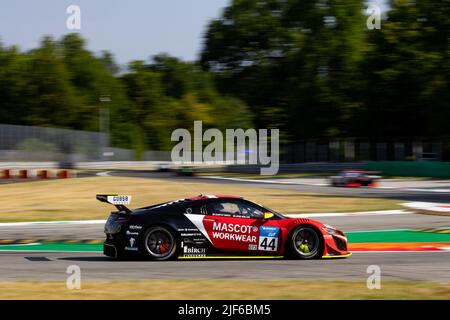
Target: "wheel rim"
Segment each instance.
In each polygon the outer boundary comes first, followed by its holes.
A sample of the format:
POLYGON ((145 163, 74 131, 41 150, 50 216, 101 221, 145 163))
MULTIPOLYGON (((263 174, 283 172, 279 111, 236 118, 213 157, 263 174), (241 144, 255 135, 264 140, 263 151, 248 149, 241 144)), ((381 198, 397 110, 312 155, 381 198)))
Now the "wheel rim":
POLYGON ((293 240, 293 244, 295 249, 301 256, 306 257, 310 257, 315 255, 319 249, 319 238, 316 231, 310 228, 304 227, 306 228, 301 228, 295 231, 292 238, 293 240))
POLYGON ((153 256, 159 258, 163 258, 169 256, 172 252, 175 245, 174 239, 171 233, 166 230, 162 228, 157 228, 150 231, 145 239, 145 243, 147 251, 153 256))

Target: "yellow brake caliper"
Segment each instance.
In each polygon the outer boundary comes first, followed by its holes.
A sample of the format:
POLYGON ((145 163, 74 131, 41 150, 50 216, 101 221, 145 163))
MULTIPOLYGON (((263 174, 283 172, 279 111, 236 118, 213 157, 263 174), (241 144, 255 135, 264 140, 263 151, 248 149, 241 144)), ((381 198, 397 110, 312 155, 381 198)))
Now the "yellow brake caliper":
POLYGON ((298 248, 301 252, 305 253, 309 253, 310 251, 308 246, 306 245, 308 244, 303 244, 302 242, 298 248))

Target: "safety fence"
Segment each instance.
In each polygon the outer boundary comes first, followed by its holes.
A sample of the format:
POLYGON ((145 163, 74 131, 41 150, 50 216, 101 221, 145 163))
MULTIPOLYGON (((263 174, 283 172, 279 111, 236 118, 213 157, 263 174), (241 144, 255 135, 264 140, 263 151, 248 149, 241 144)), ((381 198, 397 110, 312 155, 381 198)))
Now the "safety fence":
POLYGON ((58 169, 0 169, 0 179, 56 179, 54 178, 60 179, 73 178, 77 176, 76 170, 58 169))
POLYGON ((370 170, 379 171, 386 175, 395 176, 427 177, 450 178, 450 162, 424 162, 402 161, 398 162, 394 161, 389 161, 387 162, 367 162, 364 166, 365 169, 370 170))

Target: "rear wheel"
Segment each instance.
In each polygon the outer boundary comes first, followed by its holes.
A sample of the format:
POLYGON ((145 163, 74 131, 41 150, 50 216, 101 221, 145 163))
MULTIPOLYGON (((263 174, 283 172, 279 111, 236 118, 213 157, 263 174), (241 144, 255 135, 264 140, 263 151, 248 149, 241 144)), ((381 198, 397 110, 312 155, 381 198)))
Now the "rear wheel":
POLYGON ((153 260, 157 260, 161 261, 175 259, 178 249, 178 245, 176 237, 173 232, 169 229, 161 226, 151 227, 152 228, 147 229, 144 235, 142 244, 143 250, 147 257, 153 260))
POLYGON ((297 259, 313 259, 322 257, 323 247, 323 238, 321 234, 315 228, 305 225, 294 228, 287 240, 287 252, 289 257, 297 259))

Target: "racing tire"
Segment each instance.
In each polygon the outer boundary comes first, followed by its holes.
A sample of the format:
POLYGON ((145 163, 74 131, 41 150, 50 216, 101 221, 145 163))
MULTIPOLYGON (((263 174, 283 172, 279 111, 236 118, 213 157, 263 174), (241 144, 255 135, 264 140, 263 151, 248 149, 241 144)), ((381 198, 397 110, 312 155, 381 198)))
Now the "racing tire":
POLYGON ((307 225, 300 225, 295 228, 289 235, 287 239, 286 248, 286 258, 308 260, 321 258, 323 253, 324 244, 324 240, 322 234, 315 228, 311 226, 307 225))
POLYGON ((144 233, 141 244, 142 251, 149 260, 161 261, 174 260, 178 256, 179 248, 180 247, 177 238, 175 234, 171 229, 164 226, 154 226, 147 229, 144 233))

